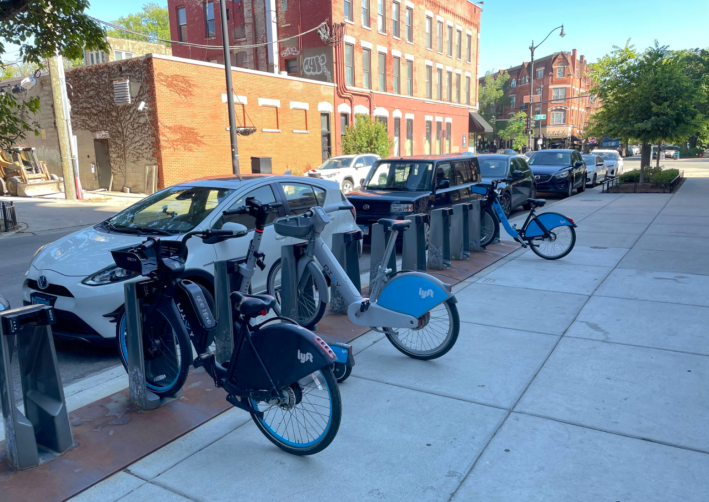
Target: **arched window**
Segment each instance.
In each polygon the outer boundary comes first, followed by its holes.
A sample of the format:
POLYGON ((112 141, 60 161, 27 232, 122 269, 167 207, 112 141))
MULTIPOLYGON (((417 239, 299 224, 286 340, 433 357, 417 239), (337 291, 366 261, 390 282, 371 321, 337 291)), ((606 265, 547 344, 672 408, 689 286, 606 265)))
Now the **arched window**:
POLYGON ((511 87, 514 88, 516 87, 516 79, 512 79, 511 83, 511 87))

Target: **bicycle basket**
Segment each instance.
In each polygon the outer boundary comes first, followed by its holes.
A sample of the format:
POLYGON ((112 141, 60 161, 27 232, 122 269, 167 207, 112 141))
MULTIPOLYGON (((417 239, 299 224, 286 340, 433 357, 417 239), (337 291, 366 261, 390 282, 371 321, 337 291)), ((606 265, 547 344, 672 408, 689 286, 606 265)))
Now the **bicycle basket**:
POLYGON ((112 257, 117 266, 126 270, 138 273, 143 276, 147 276, 152 272, 157 270, 157 257, 154 248, 150 249, 146 252, 144 252, 134 246, 111 250, 112 257))
POLYGON ((284 236, 299 238, 304 239, 308 236, 312 229, 312 219, 305 216, 299 216, 295 217, 283 218, 274 221, 274 227, 277 234, 284 236))

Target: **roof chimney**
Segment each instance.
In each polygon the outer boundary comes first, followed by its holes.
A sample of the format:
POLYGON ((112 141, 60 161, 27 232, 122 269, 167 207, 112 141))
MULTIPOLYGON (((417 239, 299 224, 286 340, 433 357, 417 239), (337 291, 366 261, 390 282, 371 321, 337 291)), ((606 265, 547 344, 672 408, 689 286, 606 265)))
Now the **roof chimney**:
POLYGON ((582 55, 580 56, 580 60, 582 63, 585 62, 585 57, 586 56, 582 55))
POLYGON ((577 59, 577 49, 573 48, 575 49, 572 49, 572 57, 575 62, 577 59))

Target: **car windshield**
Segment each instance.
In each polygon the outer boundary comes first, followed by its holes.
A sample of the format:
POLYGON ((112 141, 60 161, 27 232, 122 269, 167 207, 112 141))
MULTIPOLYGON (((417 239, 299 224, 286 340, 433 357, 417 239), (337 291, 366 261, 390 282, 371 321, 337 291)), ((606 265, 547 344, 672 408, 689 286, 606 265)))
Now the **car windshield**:
POLYGON ((603 152, 598 154, 605 160, 617 160, 617 153, 613 152, 603 152))
POLYGON ((406 162, 402 161, 392 162, 383 161, 375 164, 370 172, 366 184, 366 188, 371 189, 398 190, 424 191, 431 190, 431 185, 433 169, 433 164, 430 162, 406 162))
POLYGON ((196 187, 172 187, 152 195, 112 217, 106 223, 109 228, 121 232, 137 233, 180 234, 191 231, 228 197, 232 190, 221 188, 196 187))
POLYGON ((351 164, 355 157, 349 157, 345 158, 339 157, 334 157, 329 159, 323 164, 318 169, 337 169, 350 167, 351 164))
POLYGON ((558 165, 563 166, 570 165, 570 153, 566 152, 545 152, 542 151, 534 153, 536 154, 530 158, 529 165, 558 165))
POLYGON ((507 177, 507 159, 479 159, 479 163, 482 177, 494 177, 500 179, 507 177))
POLYGON ((585 161, 587 165, 592 166, 593 166, 597 163, 596 162, 595 156, 583 156, 583 160, 585 161))

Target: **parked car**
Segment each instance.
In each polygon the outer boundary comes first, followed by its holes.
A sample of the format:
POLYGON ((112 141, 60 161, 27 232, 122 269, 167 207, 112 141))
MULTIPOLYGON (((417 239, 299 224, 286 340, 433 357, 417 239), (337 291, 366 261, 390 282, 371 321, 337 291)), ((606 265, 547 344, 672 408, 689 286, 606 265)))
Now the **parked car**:
POLYGON ((583 155, 583 159, 586 164, 587 170, 586 184, 591 186, 592 188, 607 178, 608 174, 608 169, 603 158, 599 155, 589 154, 591 155, 583 155))
POLYGON ((325 162, 316 169, 312 169, 306 172, 308 177, 325 179, 339 183, 342 191, 345 195, 360 187, 363 180, 374 162, 381 157, 374 154, 361 154, 359 155, 345 155, 332 157, 325 162))
POLYGON ((528 159, 532 157, 536 152, 532 150, 527 150, 523 155, 528 159))
POLYGON ((633 145, 629 147, 629 151, 630 150, 632 155, 640 155, 640 147, 636 145, 633 145))
MULTIPOLYGON (((652 146, 651 150, 652 154, 652 159, 657 159, 657 153, 658 151, 657 146, 652 146)), ((665 158, 665 152, 662 148, 660 151, 660 160, 666 159, 665 158)))
MULTIPOLYGON (((130 280, 140 280, 139 276, 115 266, 109 250, 137 244, 150 236, 157 236, 164 242, 179 240, 186 232, 197 229, 219 228, 224 224, 223 211, 244 205, 247 197, 254 197, 262 202, 283 202, 278 215, 299 214, 314 206, 341 203, 344 199, 336 182, 288 176, 246 175, 240 183, 236 177, 222 176, 197 180, 172 186, 154 194, 100 223, 64 237, 39 249, 32 260, 23 287, 24 304, 43 303, 55 306, 57 322, 53 327, 54 335, 94 342, 112 340, 116 334, 116 322, 123 315, 124 283, 130 280)), ((185 277, 213 292, 213 261, 246 256, 251 238, 247 236, 209 245, 196 238, 189 240, 185 277)), ((294 243, 293 239, 277 235, 270 224, 263 232, 261 249, 265 254, 265 271, 256 270, 251 289, 256 292, 265 290, 269 269, 281 255, 281 246, 294 243)), ((330 215, 332 223, 326 226, 322 236, 330 246, 333 232, 357 230, 352 211, 339 211, 330 215)), ((243 224, 253 231, 254 219, 246 215, 233 215, 225 220, 243 224)), ((270 221, 279 216, 273 213, 270 221)))
POLYGON ((562 193, 567 196, 571 196, 575 188, 580 192, 584 192, 587 173, 587 168, 580 153, 576 150, 553 149, 537 151, 529 161, 535 179, 537 191, 562 193))
POLYGON ((526 210, 530 208, 527 199, 536 197, 536 186, 532 172, 525 157, 520 155, 514 156, 492 154, 480 156, 478 160, 483 183, 488 184, 494 180, 503 180, 497 187, 498 194, 500 203, 507 216, 518 207, 523 205, 526 210))
POLYGON ((449 207, 456 204, 475 200, 479 197, 471 192, 470 187, 481 182, 479 158, 461 154, 446 154, 408 157, 378 160, 371 169, 362 188, 347 195, 347 199, 356 209, 357 223, 368 240, 372 224, 383 218, 401 219, 408 215, 420 213, 429 214, 434 209, 449 207))
POLYGON ((497 154, 516 155, 518 155, 518 152, 512 149, 503 149, 501 150, 497 150, 497 154))
POLYGON ((664 152, 665 156, 665 158, 668 158, 672 160, 678 160, 680 157, 680 153, 678 148, 676 147, 667 147, 664 152))
POLYGON ((621 156, 616 150, 606 149, 596 149, 591 152, 591 154, 601 156, 608 170, 608 176, 618 176, 624 172, 624 162, 621 156))

